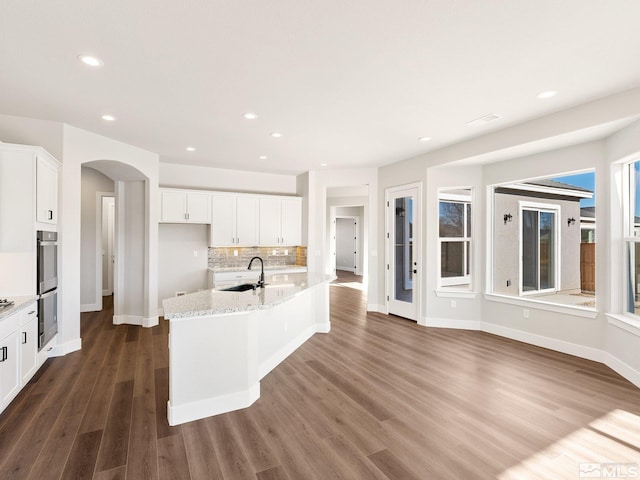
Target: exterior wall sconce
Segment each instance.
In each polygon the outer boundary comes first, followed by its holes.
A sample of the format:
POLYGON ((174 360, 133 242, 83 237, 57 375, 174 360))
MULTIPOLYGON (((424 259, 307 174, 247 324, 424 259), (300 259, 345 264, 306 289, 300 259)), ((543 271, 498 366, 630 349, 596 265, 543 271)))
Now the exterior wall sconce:
POLYGON ((570 217, 569 219, 568 217, 567 225, 569 226, 574 225, 576 221, 574 217, 570 217))
POLYGON ((509 213, 505 214, 504 214, 503 218, 505 226, 507 223, 512 221, 512 215, 509 213))

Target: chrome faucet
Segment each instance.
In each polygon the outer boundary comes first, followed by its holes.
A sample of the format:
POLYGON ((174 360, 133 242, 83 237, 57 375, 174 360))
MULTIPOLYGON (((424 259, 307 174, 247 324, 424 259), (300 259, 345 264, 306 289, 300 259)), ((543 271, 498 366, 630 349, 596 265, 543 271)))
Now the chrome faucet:
POLYGON ((250 261, 248 268, 248 270, 251 270, 252 265, 253 261, 257 259, 260 260, 261 266, 261 273, 259 279, 257 283, 257 287, 264 288, 265 284, 264 273, 264 263, 261 257, 257 256, 254 256, 250 261))

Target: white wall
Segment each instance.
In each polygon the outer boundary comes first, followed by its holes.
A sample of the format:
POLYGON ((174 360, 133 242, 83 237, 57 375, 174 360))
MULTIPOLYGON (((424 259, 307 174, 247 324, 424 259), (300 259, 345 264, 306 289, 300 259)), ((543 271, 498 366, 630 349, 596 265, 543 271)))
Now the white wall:
POLYGON ((36 146, 41 146, 58 160, 63 162, 63 126, 61 123, 44 120, 34 119, 0 114, 0 141, 8 143, 12 143, 36 146))
POLYGON ((98 311, 102 309, 101 294, 101 287, 97 284, 97 272, 102 269, 97 264, 97 240, 96 236, 101 229, 96 223, 100 220, 97 216, 98 208, 102 209, 98 203, 97 192, 114 192, 114 181, 91 167, 81 167, 81 221, 80 284, 81 290, 80 295, 81 311, 98 311))
MULTIPOLYGON (((339 206, 333 207, 333 217, 357 217, 358 224, 356 229, 357 237, 355 248, 356 253, 355 258, 356 269, 355 273, 358 275, 363 275, 365 270, 364 259, 363 255, 366 254, 366 246, 368 242, 367 233, 366 217, 367 213, 364 205, 357 207, 341 207, 339 206)), ((341 235, 336 227, 336 264, 349 266, 354 260, 353 252, 354 244, 353 239, 349 239, 347 235, 341 235), (341 249, 339 242, 341 239, 350 240, 342 246, 348 263, 341 263, 341 249)), ((351 222, 350 231, 353 235, 353 223, 355 219, 348 218, 351 222)), ((338 218, 337 228, 340 220, 347 222, 346 218, 338 218)))
POLYGON ((296 193, 296 175, 283 175, 214 168, 166 163, 161 162, 159 180, 162 187, 188 188, 237 192, 283 194, 291 195, 296 193))
POLYGON ((208 287, 207 276, 208 225, 188 224, 159 224, 159 266, 158 299, 160 308, 163 299, 175 296, 176 291, 195 292, 208 287))
POLYGON ((336 269, 349 271, 355 274, 355 268, 356 264, 355 253, 357 251, 356 238, 356 224, 355 219, 347 218, 336 218, 336 269))

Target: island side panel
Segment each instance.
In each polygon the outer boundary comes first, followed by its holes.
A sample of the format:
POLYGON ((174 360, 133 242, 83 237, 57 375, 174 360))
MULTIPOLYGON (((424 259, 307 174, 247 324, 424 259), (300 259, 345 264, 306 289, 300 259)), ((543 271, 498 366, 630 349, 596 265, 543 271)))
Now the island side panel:
POLYGON ((248 313, 205 316, 170 320, 170 375, 168 414, 170 426, 246 407, 252 404, 259 396, 259 384, 257 374, 257 339, 256 316, 248 313))

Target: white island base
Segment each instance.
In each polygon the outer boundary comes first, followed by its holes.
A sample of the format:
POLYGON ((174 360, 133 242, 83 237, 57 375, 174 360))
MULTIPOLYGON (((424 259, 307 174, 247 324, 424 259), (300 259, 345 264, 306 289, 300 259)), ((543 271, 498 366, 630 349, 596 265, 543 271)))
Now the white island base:
POLYGON ((329 276, 302 273, 267 277, 267 287, 256 291, 236 292, 209 290, 164 301, 165 316, 170 322, 169 347, 169 388, 168 421, 171 426, 251 406, 260 397, 260 380, 316 332, 326 333, 330 331, 329 304, 329 276))

